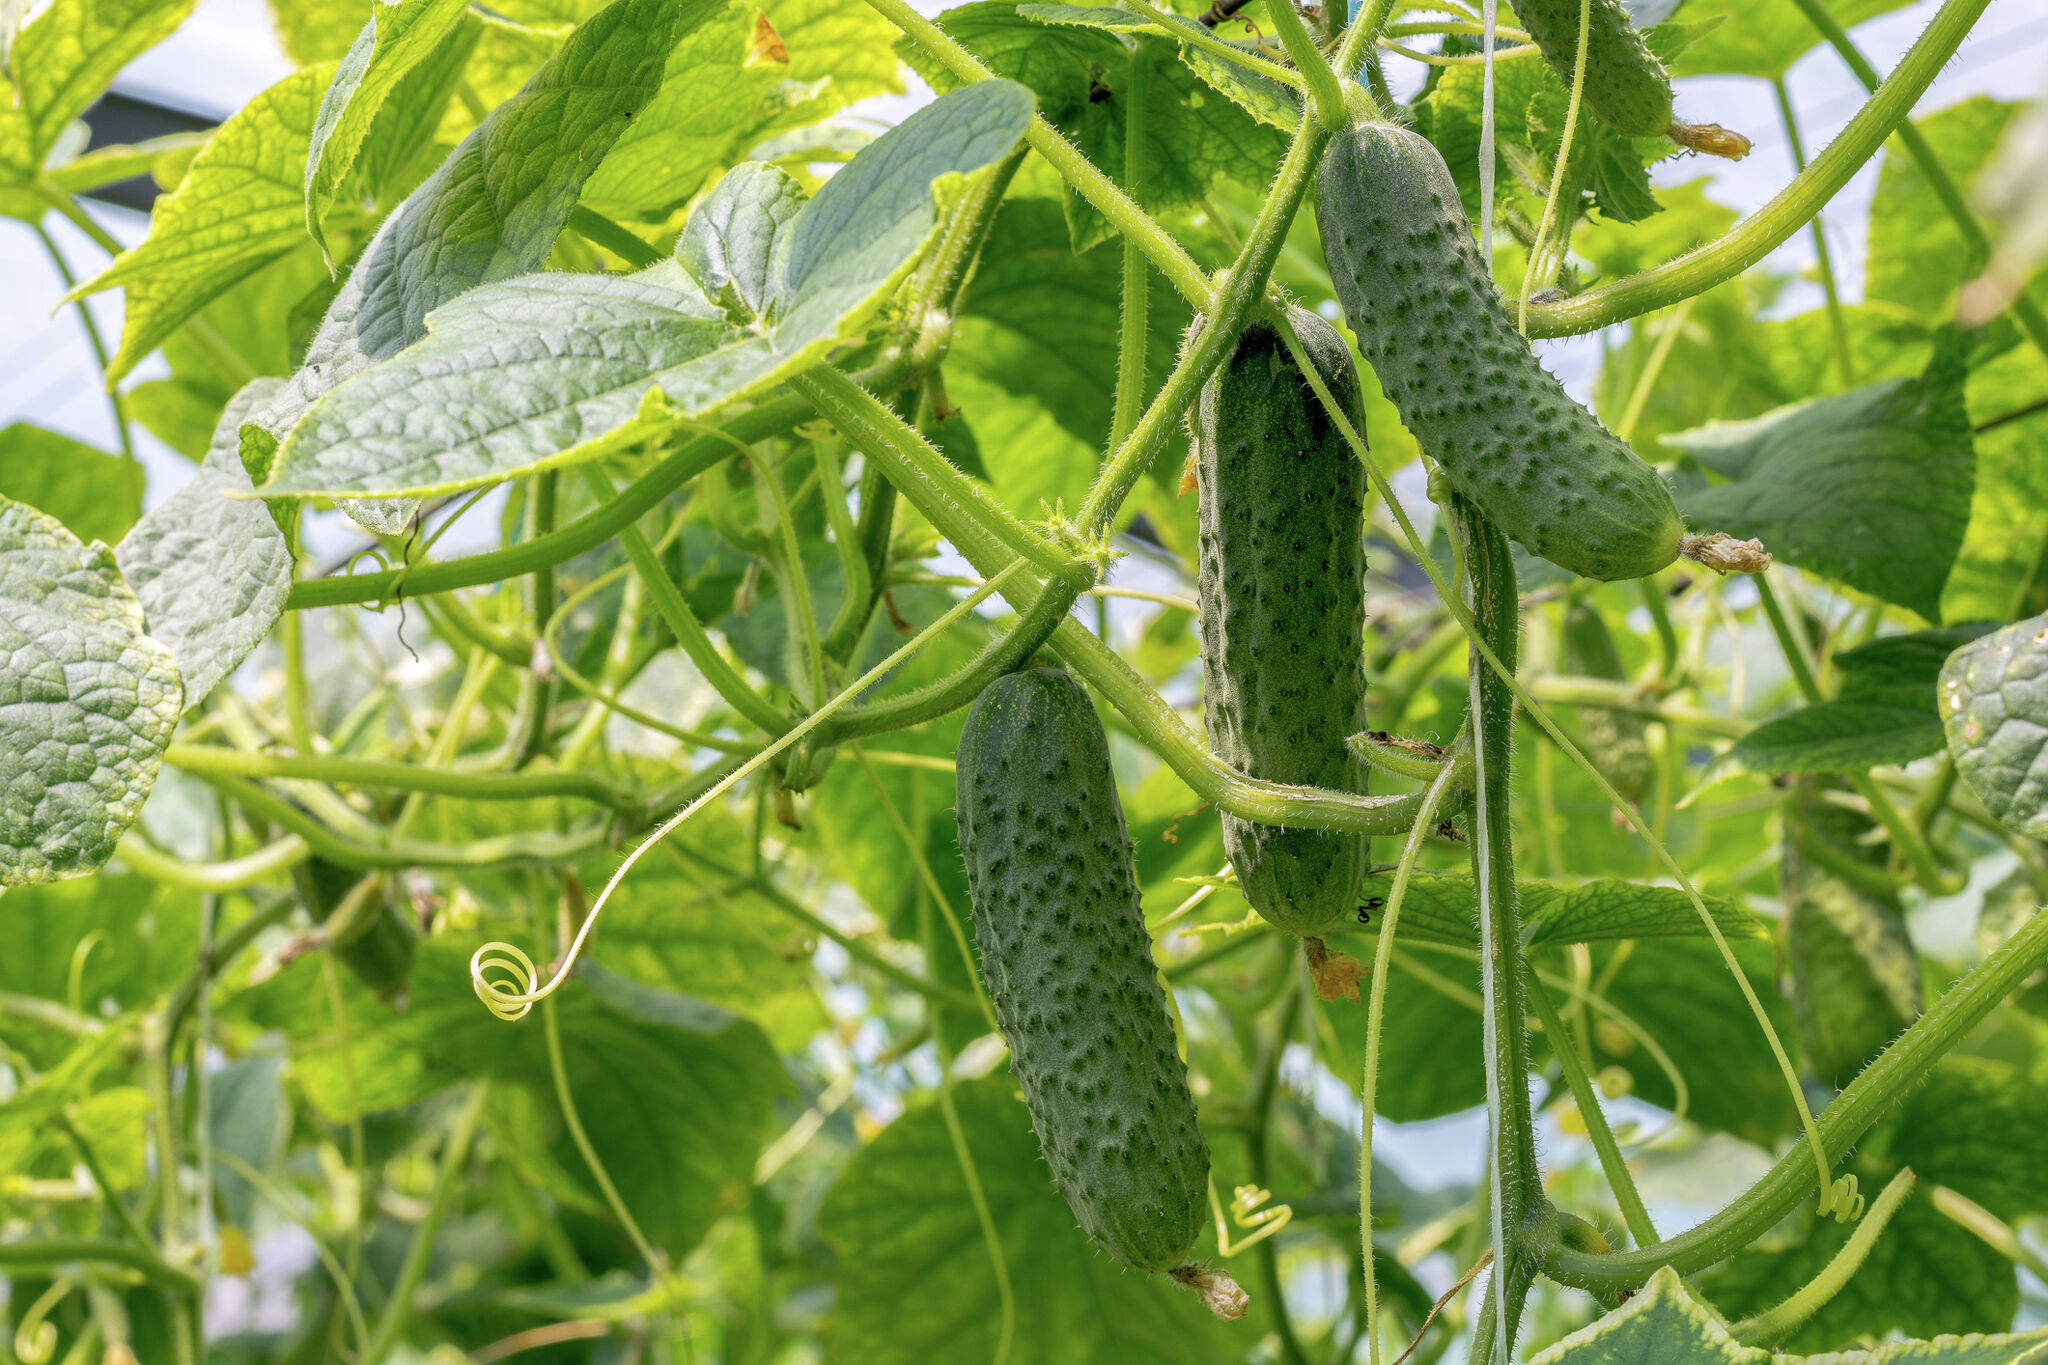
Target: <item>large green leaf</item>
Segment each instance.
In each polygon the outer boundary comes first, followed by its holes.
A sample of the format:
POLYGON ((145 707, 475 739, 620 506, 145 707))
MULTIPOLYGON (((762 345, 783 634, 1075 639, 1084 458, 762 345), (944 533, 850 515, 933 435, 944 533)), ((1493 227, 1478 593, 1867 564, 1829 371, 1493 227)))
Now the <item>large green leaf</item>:
MULTIPOLYGON (((1655 938, 1704 936, 1706 931, 1689 897, 1680 889, 1609 879, 1559 885, 1525 878, 1516 884, 1525 945, 1533 949, 1579 943, 1655 938)), ((1397 933, 1399 940, 1420 939, 1463 948, 1477 948, 1476 897, 1471 879, 1462 875, 1414 877, 1405 895, 1397 933)), ((1711 896, 1704 898, 1717 926, 1730 938, 1769 938, 1769 924, 1726 898, 1711 896)), ((1391 875, 1379 874, 1365 880, 1359 895, 1375 919, 1391 889, 1391 875)))
MULTIPOLYGON (((576 28, 514 95, 497 107, 379 229, 326 313, 289 384, 242 424, 244 461, 254 468, 269 468, 278 446, 317 400, 345 380, 424 337, 426 313, 482 282, 537 270, 545 261, 584 183, 632 117, 652 95, 679 25, 722 0, 693 0, 681 6, 651 0, 617 0, 576 28)), ((344 502, 344 510, 370 530, 402 535, 416 510, 414 501, 344 502)))
MULTIPOLYGON (((1800 1365, 1808 1358, 1742 1344, 1730 1334, 1725 1319, 1697 1298, 1673 1269, 1660 1268, 1643 1289, 1597 1322, 1570 1335, 1532 1358, 1531 1365, 1800 1365)), ((1844 1351, 1813 1359, 1819 1365, 1910 1365, 2018 1365, 2037 1359, 2048 1340, 2048 1330, 2004 1336, 1946 1336, 1924 1341, 1896 1341, 1869 1349, 1844 1351)), ((1879 1248, 1899 1235, 1899 1225, 1907 1216, 1904 1210, 1880 1238, 1879 1248)), ((1797 1284, 1793 1279, 1775 1287, 1784 1292, 1797 1284)))
POLYGON ((109 380, 123 376, 210 301, 305 239, 304 183, 307 142, 331 68, 319 67, 293 73, 254 98, 227 121, 200 153, 177 189, 156 204, 148 237, 70 294, 75 298, 120 285, 126 295, 122 339, 108 367, 109 380))
POLYGON ((1881 381, 1846 393, 1800 402, 1745 422, 1719 423, 1664 439, 1728 482, 1680 495, 1681 509, 1694 527, 1759 538, 1783 560, 1938 620, 1942 587, 1962 542, 1969 515, 1975 460, 1963 391, 1967 370, 1960 343, 1951 338, 1919 378, 1881 381))
POLYGON ((1182 61, 1215 90, 1233 100, 1256 120, 1291 132, 1300 122, 1302 97, 1271 77, 1189 40, 1189 34, 1225 42, 1229 46, 1244 48, 1250 56, 1262 56, 1241 40, 1224 39, 1200 29, 1194 20, 1165 11, 1169 22, 1164 24, 1120 7, 1058 4, 1019 4, 1016 12, 1037 22, 1093 28, 1121 34, 1148 34, 1173 39, 1182 61))
MULTIPOLYGON (((1925 179, 1915 159, 1895 143, 1887 145, 1869 218, 1865 291, 1867 298, 1899 304, 1937 322, 1952 314, 1956 290, 1981 270, 1985 260, 1966 243, 1941 198, 1925 179)), ((1915 122, 1953 184, 1970 185, 1992 156, 1998 140, 2018 106, 1977 96, 1915 122)))
MULTIPOLYGON (((827 1334, 827 1359, 862 1365, 922 1365, 939 1360, 988 1360, 996 1345, 1000 1322, 995 1272, 940 1108, 927 1101, 905 1113, 849 1160, 817 1215, 820 1235, 838 1252, 834 1269, 837 1303, 827 1334)), ((961 1129, 1009 1267, 1017 1304, 1011 1365, 1189 1365, 1239 1359, 1243 1334, 1213 1320, 1191 1292, 1174 1287, 1164 1276, 1133 1274, 1094 1248, 1053 1186, 1025 1110, 1006 1076, 957 1085, 953 1093, 961 1129)))
MULTIPOLYGON (((1099 29, 1043 25, 1020 13, 1008 0, 977 0, 945 11, 940 25, 999 75, 1021 82, 1037 94, 1040 112, 1071 139, 1116 182, 1124 181, 1125 130, 1131 38, 1099 29)), ((1144 168, 1140 200, 1153 211, 1197 206, 1215 182, 1226 177, 1263 187, 1284 148, 1283 134, 1216 94, 1185 65, 1155 61, 1147 89, 1146 126, 1149 158, 1144 168)), ((1083 250, 1111 236, 1114 230, 1086 200, 1068 192, 1066 206, 1075 247, 1083 250)), ((907 62, 936 89, 954 89, 959 79, 906 39, 897 46, 907 62)))
MULTIPOLYGON (((581 1118, 597 1153, 649 1237, 679 1259, 750 1186, 755 1158, 769 1134, 773 1098, 788 1086, 773 1049, 755 1024, 705 1002, 638 984, 603 968, 586 964, 555 1000, 565 1068, 581 1118)), ((306 1037, 323 1026, 302 1005, 317 965, 297 966, 264 986, 263 1019, 288 1020, 301 1039, 293 1061, 293 1077, 322 1115, 339 1122, 349 1113, 352 1084, 365 1112, 382 1112, 413 1103, 469 1076, 490 1076, 532 1087, 544 1115, 556 1112, 539 1012, 517 1023, 504 1023, 486 1011, 470 989, 468 958, 473 945, 431 939, 420 946, 411 1003, 395 1011, 352 983, 348 986, 354 1081, 333 1035, 306 1037)), ((594 1198, 597 1189, 565 1134, 555 1144, 555 1157, 594 1198)))
POLYGON ((123 66, 175 30, 193 8, 193 0, 53 0, 16 33, 6 55, 21 111, 27 116, 30 158, 38 162, 56 143, 68 125, 98 99, 123 66))
POLYGON ((618 141, 584 189, 581 202, 607 214, 662 219, 697 196, 709 178, 739 158, 747 148, 778 131, 815 121, 838 107, 840 99, 828 82, 806 83, 790 80, 791 55, 751 7, 730 1, 710 7, 683 34, 670 54, 660 89, 618 141))
POLYGON ((195 707, 263 641, 282 614, 293 576, 294 557, 282 530, 265 505, 229 496, 252 489, 238 452, 240 423, 281 389, 283 381, 257 378, 233 398, 222 415, 204 462, 184 488, 142 517, 115 551, 121 571, 139 599, 152 636, 170 648, 184 682, 184 706, 195 707))
POLYGON ((2048 837, 2048 614, 2012 624, 1959 648, 1943 668, 1940 684, 1940 714, 1959 773, 1996 819, 2009 828, 2036 837, 2048 837))
POLYGON ((326 252, 324 222, 381 109, 407 73, 443 43, 468 9, 463 0, 381 0, 373 5, 372 17, 339 65, 319 105, 310 136, 304 179, 305 224, 326 252))
MULTIPOLYGON (((1792 0, 1696 0, 1682 10, 1685 20, 1697 21, 1725 15, 1726 22, 1691 47, 1674 67, 1677 74, 1729 73, 1768 79, 1784 75, 1805 52, 1821 41, 1821 36, 1792 0)), ((1901 7, 1909 0, 1831 0, 1829 11, 1847 28, 1901 7)), ((1679 116, 1701 122, 1730 119, 1729 110, 1682 107, 1679 116)))
POLYGON ((113 552, 101 544, 84 545, 56 519, 17 502, 0 499, 0 721, 0 887, 90 874, 101 866, 141 811, 180 713, 181 686, 171 652, 146 634, 142 607, 116 568, 113 552))
MULTIPOLYGON (((1990 1332, 2009 1328, 2018 1299, 2012 1262, 1934 1208, 1932 1190, 1946 1185, 2009 1222, 2048 1209, 2048 1097, 2024 1075, 2001 1062, 1952 1058, 1935 1067, 1925 1084, 1908 1094, 1896 1115, 1863 1141, 1852 1167, 1865 1191, 1877 1189, 1903 1166, 1914 1169, 1919 1184, 1845 1288, 1780 1346, 1803 1351, 1830 1350, 1895 1331, 1920 1338, 1946 1332, 1990 1332)), ((1717 1304, 1731 1315, 1759 1312, 1817 1273, 1849 1234, 1832 1220, 1801 1217, 1789 1236, 1744 1253, 1701 1283, 1717 1304)))
MULTIPOLYGON (((748 251, 776 251, 767 302, 772 327, 736 322, 679 266, 668 262, 632 277, 541 273, 472 292, 439 311, 426 340, 335 390, 310 412, 279 453, 265 496, 416 496, 488 484, 530 470, 593 457, 766 388, 819 360, 836 344, 858 334, 917 258, 964 179, 1000 160, 1021 139, 1031 107, 1028 92, 1005 81, 964 88, 922 109, 865 150, 769 238, 748 237, 748 251)), ((726 215, 760 183, 758 171, 741 167, 707 200, 706 211, 726 215)))
POLYGON ((0 495, 27 504, 56 518, 81 540, 115 544, 141 514, 145 477, 140 462, 112 455, 64 435, 29 423, 14 423, 0 429, 0 495))

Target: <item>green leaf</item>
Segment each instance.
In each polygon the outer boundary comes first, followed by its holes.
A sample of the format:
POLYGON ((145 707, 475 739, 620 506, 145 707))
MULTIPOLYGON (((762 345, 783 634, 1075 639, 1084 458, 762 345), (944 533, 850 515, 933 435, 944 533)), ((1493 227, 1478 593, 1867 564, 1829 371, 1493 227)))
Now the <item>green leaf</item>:
MULTIPOLYGON (((1060 205, 1050 197, 1013 193, 1004 205, 962 303, 945 369, 949 399, 972 423, 995 495, 1010 509, 1027 518, 1041 515, 1041 504, 1063 499, 1072 507, 1092 482, 1111 426, 1122 267, 1114 252, 1073 254, 1060 205)), ((1170 371, 1188 315, 1178 297, 1148 273, 1148 390, 1156 388, 1170 371)), ((1163 454, 1176 479, 1184 449, 1163 454)))
MULTIPOLYGON (((998 74, 1028 86, 1038 97, 1038 109, 1116 182, 1124 182, 1125 121, 1131 39, 1099 29, 1044 25, 1020 14, 1008 0, 980 0, 944 11, 940 25, 998 74)), ((1226 177, 1263 188, 1285 147, 1281 131, 1256 121, 1231 101, 1221 99, 1185 65, 1155 61, 1147 95, 1146 125, 1150 156, 1144 170, 1140 200, 1151 211, 1196 207, 1216 182, 1226 177)), ((1065 203, 1075 249, 1084 250, 1113 235, 1106 219, 1078 196, 1066 191, 1065 203)), ((897 46, 907 62, 936 89, 947 90, 961 83, 945 68, 906 40, 897 46)))
POLYGON ((1974 478, 1974 455, 1963 391, 1967 372, 1960 344, 1951 337, 1918 379, 1885 380, 1843 394, 1799 402, 1746 422, 1718 423, 1664 439, 1728 482, 1681 495, 1681 508, 1693 526, 1762 539, 1775 556, 1938 621, 1942 585, 1963 541, 1974 478))
MULTIPOLYGON (((593 1145, 648 1237, 680 1260, 720 1214, 750 1189, 755 1158, 770 1132, 773 1100, 788 1084, 772 1048, 755 1024, 704 1002, 642 985, 587 963, 554 998, 570 1090, 593 1145)), ((467 1077, 490 1076, 530 1087, 543 1114, 557 1114, 539 1011, 516 1023, 504 1023, 486 1011, 470 989, 468 945, 433 938, 420 944, 412 1001, 401 1013, 350 982, 347 987, 357 1089, 365 1112, 378 1113, 409 1105, 467 1077)), ((332 1036, 302 1036, 325 1025, 304 1017, 303 994, 316 989, 316 963, 283 972, 265 986, 264 1018, 290 1019, 302 1038, 294 1053, 293 1076, 322 1116, 339 1123, 349 1112, 350 1083, 345 1060, 332 1036)), ((554 1156, 595 1201, 596 1188, 564 1130, 554 1144, 554 1156)))
MULTIPOLYGON (((1628 1301, 1593 1324, 1571 1334, 1531 1359, 1530 1365, 1799 1365, 1807 1358, 1741 1344, 1729 1332, 1725 1319, 1696 1297, 1673 1269, 1664 1266, 1628 1301)), ((2048 1339, 2048 1330, 1995 1336, 1942 1336, 1932 1340, 1891 1342, 1871 1349, 1842 1351, 1824 1356, 1826 1365, 2019 1365, 2036 1357, 2048 1339)), ((1903 1224, 1921 1201, 1916 1196, 1885 1230, 1871 1259, 1884 1256, 1888 1243, 1909 1239, 1916 1230, 1903 1224)), ((1794 1275, 1771 1286, 1779 1298, 1802 1281, 1794 1275)), ((1947 1288, 1948 1276, 1935 1289, 1947 1288)))
POLYGON ((305 226, 326 253, 330 251, 322 226, 381 108, 407 72, 437 48, 468 10, 463 0, 380 0, 372 6, 372 17, 335 72, 312 123, 304 181, 305 226))
POLYGON ((120 285, 125 293, 122 339, 108 367, 108 381, 120 378, 214 298, 304 240, 303 184, 307 141, 329 69, 322 67, 296 72, 255 97, 222 126, 197 157, 177 189, 156 203, 148 236, 66 297, 78 298, 120 285))
MULTIPOLYGON (((1198 28, 1194 21, 1168 13, 1172 24, 1163 26, 1129 10, 1114 7, 1055 4, 1019 4, 1016 12, 1039 23, 1072 25, 1124 34, 1148 34, 1174 38, 1180 59, 1211 88, 1233 100, 1257 121, 1291 132, 1299 125, 1302 105, 1300 95, 1270 77, 1187 39, 1188 32, 1198 28)), ((1209 33, 1210 37, 1255 56, 1264 56, 1255 45, 1209 33)))
MULTIPOLYGON (((1525 946, 1536 949, 1580 943, 1705 935, 1705 929, 1689 897, 1677 887, 1648 886, 1620 880, 1596 880, 1566 885, 1523 879, 1516 884, 1525 946)), ((1471 878, 1462 875, 1418 876, 1409 883, 1397 930, 1398 940, 1420 939, 1463 948, 1477 948, 1476 898, 1471 878)), ((1772 935, 1768 923, 1728 899, 1710 896, 1704 898, 1717 926, 1730 938, 1767 939, 1772 935)), ((1359 896, 1375 916, 1391 890, 1392 876, 1379 873, 1363 882, 1359 896)))
MULTIPOLYGON (((1895 302, 1935 322, 1952 315, 1956 290, 1981 270, 1985 260, 1966 243, 1942 201, 1922 175, 1917 161, 1896 144, 1887 144, 1870 213, 1865 291, 1868 299, 1895 302)), ((1954 184, 1969 186, 1990 160, 1999 138, 2019 106, 1976 96, 1915 122, 1954 184)))
MULTIPOLYGON (((1696 0, 1682 11, 1687 21, 1724 17, 1726 21, 1691 46, 1674 66, 1674 74, 1728 73, 1768 79, 1785 75, 1802 55, 1822 39, 1792 0, 1696 0)), ((1835 18, 1845 29, 1901 7, 1909 0, 1835 0, 1828 7, 1835 18)), ((1716 121, 1715 109, 1680 109, 1680 116, 1703 122, 1716 121)))
MULTIPOLYGON (((426 313, 480 283, 517 275, 542 267, 585 182, 632 117, 651 97, 685 7, 649 0, 616 0, 577 28, 516 94, 497 107, 379 229, 334 300, 287 386, 243 423, 244 459, 264 468, 315 401, 348 378, 424 337, 426 313)), ((344 512, 379 534, 403 534, 417 503, 398 500, 343 502, 344 512)))
POLYGON ((0 498, 0 657, 7 661, 0 675, 0 886, 16 886, 90 874, 104 864, 146 800, 180 712, 181 685, 170 651, 144 633, 143 608, 116 568, 113 552, 102 545, 85 546, 56 519, 19 503, 0 498))
MULTIPOLYGON (((1419 949, 1397 957, 1387 983, 1380 1062, 1375 1095, 1375 1113, 1397 1122, 1422 1121, 1473 1108, 1487 1099, 1477 962, 1471 957, 1419 949)), ((1321 1006, 1344 1050, 1345 1074, 1358 1074, 1364 1064, 1367 1012, 1347 1002, 1321 1006)), ((1408 909, 1404 908, 1398 939, 1407 939, 1408 909)), ((1411 884, 1411 897, 1422 881, 1411 884)))
POLYGON ((193 0, 53 0, 15 34, 6 56, 21 111, 27 116, 30 160, 37 162, 53 148, 70 123, 91 105, 126 64, 175 30, 193 9, 193 0))
MULTIPOLYGON (((2048 1099, 2024 1076, 2001 1062, 1953 1057, 1937 1065, 1924 1084, 1907 1095, 1897 1114, 1861 1143, 1852 1167, 1865 1191, 1877 1189, 1904 1165, 1915 1170, 1919 1182, 1862 1266, 1842 1291, 1779 1347, 1822 1352, 1894 1332, 1922 1338, 1940 1333, 1997 1331, 2010 1325, 2019 1299, 2012 1262, 1934 1208, 1932 1190, 1945 1185, 2011 1222, 2048 1207, 2048 1099)), ((1743 1253, 1701 1283, 1717 1304, 1730 1315, 1751 1313, 1770 1306, 1821 1268, 1849 1233, 1831 1220, 1801 1217, 1788 1239, 1743 1253)), ((1987 1338, 1975 1344, 1987 1357, 1961 1353, 1963 1342, 1915 1343, 1903 1348, 1906 1359, 2012 1359, 2040 1349, 2042 1334, 2016 1339, 1987 1338)))
POLYGON ((788 79, 804 84, 829 79, 838 101, 849 103, 875 95, 901 93, 904 89, 900 65, 890 47, 899 31, 865 0, 767 0, 759 6, 783 41, 789 55, 788 79))
POLYGON ((772 306, 772 274, 777 241, 808 200, 804 190, 794 178, 775 167, 748 162, 724 176, 688 219, 676 250, 677 259, 736 323, 749 324, 767 321, 772 306))
POLYGON ((184 682, 184 707, 195 707, 267 637, 282 613, 294 573, 294 556, 269 507, 230 496, 249 493, 252 485, 238 453, 239 427, 248 414, 272 399, 283 385, 276 379, 257 379, 227 404, 204 462, 186 486, 139 521, 115 551, 122 572, 138 599, 152 635, 170 649, 184 682))
POLYGON ((816 121, 840 106, 840 95, 825 81, 804 82, 790 79, 791 59, 775 31, 752 8, 727 0, 704 4, 670 53, 660 89, 622 135, 584 189, 582 202, 600 212, 622 217, 663 219, 695 198, 709 178, 733 163, 746 148, 780 131, 816 121))
MULTIPOLYGON (((1030 111, 1029 93, 1009 82, 984 82, 939 99, 891 130, 838 174, 782 228, 768 302, 772 328, 738 327, 673 263, 626 277, 542 273, 472 292, 441 310, 426 340, 335 390, 307 415, 280 452, 263 496, 418 496, 489 484, 530 470, 588 459, 767 388, 822 359, 833 346, 859 333, 915 261, 963 180, 1000 160, 1021 139, 1030 111)), ((733 173, 751 184, 758 172, 744 168, 733 173)))
MULTIPOLYGON (((828 1326, 827 1359, 867 1365, 915 1365, 936 1360, 986 1360, 994 1352, 1000 1327, 995 1273, 941 1111, 934 1102, 912 1108, 849 1159, 818 1213, 818 1233, 838 1252, 833 1269, 838 1304, 828 1326)), ((1095 1250, 1052 1185, 1026 1112, 1005 1076, 956 1085, 953 1099, 1019 1300, 1010 1365, 1189 1365, 1238 1359, 1243 1339, 1209 1317, 1194 1295, 1161 1277, 1132 1274, 1095 1250)))
POLYGON ((2048 614, 2012 624, 1959 648, 1943 668, 1940 683, 1940 714, 1958 772, 1995 818, 2010 829, 2035 837, 2048 837, 2048 614))
POLYGON ((1949 619, 1987 619, 2004 621, 2048 610, 2048 556, 2043 556, 2044 528, 2039 509, 2048 505, 2048 461, 2040 458, 2042 434, 2048 411, 2035 411, 2014 420, 2010 417, 2048 395, 2048 363, 2035 347, 2022 345, 1975 365, 1968 390, 1972 422, 1997 424, 1976 433, 1977 477, 1968 531, 1943 595, 1943 611, 1949 619))
POLYGON ((1766 722, 1742 737, 1716 764, 1716 774, 1744 771, 1765 775, 1811 772, 1855 773, 1880 765, 1901 765, 1939 750, 1942 744, 1940 720, 1930 705, 1926 710, 1837 700, 1813 704, 1766 722))
POLYGON ((15 423, 0 429, 0 496, 30 505, 56 518, 82 541, 115 544, 141 514, 145 477, 140 463, 110 454, 59 433, 27 423, 15 423))

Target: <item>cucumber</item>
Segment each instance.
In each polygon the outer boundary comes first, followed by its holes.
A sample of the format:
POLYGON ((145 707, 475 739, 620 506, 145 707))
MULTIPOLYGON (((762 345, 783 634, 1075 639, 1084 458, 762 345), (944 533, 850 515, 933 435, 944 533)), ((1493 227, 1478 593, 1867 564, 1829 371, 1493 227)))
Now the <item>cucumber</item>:
POLYGON ((1003 676, 984 690, 967 717, 957 753, 957 815, 982 968, 1043 1153, 1075 1217, 1098 1245, 1135 1270, 1154 1272, 1181 1269, 1201 1229, 1210 1163, 1141 914, 1133 861, 1102 726, 1082 687, 1060 669, 1036 668, 1003 676))
POLYGON ((389 1001, 408 987, 416 949, 416 938, 379 888, 372 889, 373 903, 354 907, 345 925, 334 918, 364 877, 365 873, 314 857, 293 869, 293 881, 313 921, 330 929, 329 950, 362 984, 389 1001))
POLYGON ((1666 481, 1565 393, 1514 328, 1477 249, 1450 173, 1436 149, 1413 131, 1367 122, 1333 137, 1319 168, 1318 222, 1336 291, 1365 356, 1421 447, 1442 469, 1455 489, 1530 551, 1589 579, 1615 580, 1652 574, 1675 560, 1684 527, 1666 481))
MULTIPOLYGON (((1620 0, 1590 0, 1583 102, 1594 114, 1618 132, 1634 137, 1664 137, 1674 122, 1672 83, 1668 72, 1646 44, 1620 0)), ((1518 0, 1514 10, 1552 68, 1569 90, 1577 58, 1581 0, 1518 0)))
MULTIPOLYGON (((1272 324, 1254 321, 1201 392, 1196 419, 1199 502, 1199 586, 1208 737, 1215 755, 1240 772, 1277 782, 1364 792, 1366 770, 1345 740, 1365 728, 1363 530, 1366 484, 1363 468, 1301 374, 1272 324)), ((1270 924, 1299 936, 1313 936, 1356 909, 1356 889, 1370 866, 1367 836, 1258 824, 1227 814, 1222 817, 1225 846, 1245 898, 1270 924)), ((1287 315, 1309 358, 1359 431, 1364 430, 1360 385, 1345 342, 1330 324, 1303 308, 1290 308, 1287 315)))
MULTIPOLYGON (((1589 707, 1580 710, 1580 726, 1586 754, 1629 802, 1640 803, 1655 776, 1655 764, 1645 741, 1647 722, 1642 716, 1609 708, 1589 707)), ((1606 622, 1597 609, 1584 602, 1573 602, 1565 611, 1561 643, 1561 661, 1567 673, 1625 682, 1626 674, 1606 622)))

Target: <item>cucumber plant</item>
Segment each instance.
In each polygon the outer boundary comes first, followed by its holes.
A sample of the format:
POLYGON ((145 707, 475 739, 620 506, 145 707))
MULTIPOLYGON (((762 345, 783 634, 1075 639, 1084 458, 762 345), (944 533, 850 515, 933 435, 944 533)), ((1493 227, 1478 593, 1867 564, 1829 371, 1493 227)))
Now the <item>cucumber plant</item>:
POLYGON ((22 1361, 816 1360, 867 1365, 1609 1359, 1680 1339, 1689 1358, 2016 1364, 2037 1356, 2047 902, 2048 575, 2039 520, 2048 324, 2027 281, 1977 277, 2027 255, 1972 209, 2037 111, 1979 98, 1910 119, 1988 5, 1941 0, 1908 48, 1873 65, 1822 0, 1637 29, 1613 0, 1570 0, 1485 11, 976 2, 929 15, 899 0, 586 0, 488 10, 446 0, 277 0, 288 70, 208 133, 112 144, 101 94, 192 7, 54 0, 0 14, 0 229, 51 260, 43 296, 9 295, 40 365, 92 352, 104 404, 16 397, 0 438, 0 1302, 22 1361), (1826 42, 1871 97, 1748 218, 1650 165, 1714 138, 1674 122, 1707 96, 1670 71, 1765 77, 1715 114, 1804 148, 1794 57, 1826 42), (1864 167, 1875 175, 1862 292, 1818 255, 1815 307, 1779 255, 1864 167), (886 129, 866 120, 909 65, 933 93, 886 129), (1718 1190, 1745 1160, 1762 1175, 1705 1215, 1668 1192, 1718 1190), (146 224, 98 207, 156 185, 146 224))

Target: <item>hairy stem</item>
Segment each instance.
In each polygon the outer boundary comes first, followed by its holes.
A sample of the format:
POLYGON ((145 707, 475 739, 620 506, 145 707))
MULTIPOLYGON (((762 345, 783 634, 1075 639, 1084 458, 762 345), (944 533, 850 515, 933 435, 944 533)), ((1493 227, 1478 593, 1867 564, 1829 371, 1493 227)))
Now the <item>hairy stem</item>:
POLYGON ((1660 1240, 1602 1108, 1599 1096, 1573 1046, 1567 1024, 1539 979, 1533 975, 1528 980, 1528 994, 1584 1122, 1609 1185, 1634 1240, 1639 1247, 1654 1246, 1660 1240))
POLYGON ((1530 307, 1528 334, 1533 338, 1582 333, 1657 309, 1711 289, 1756 264, 1808 222, 1909 117, 1913 106, 1963 41, 1990 0, 1946 0, 1925 31, 1840 135, 1770 202, 1719 239, 1677 259, 1557 303, 1530 307))

